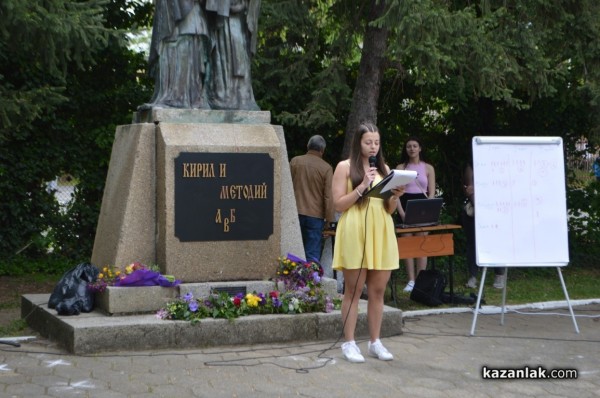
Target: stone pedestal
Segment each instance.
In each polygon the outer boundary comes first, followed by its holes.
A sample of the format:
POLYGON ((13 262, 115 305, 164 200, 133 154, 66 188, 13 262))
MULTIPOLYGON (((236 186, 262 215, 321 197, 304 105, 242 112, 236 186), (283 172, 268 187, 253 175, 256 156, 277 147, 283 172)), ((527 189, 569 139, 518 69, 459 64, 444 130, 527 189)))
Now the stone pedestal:
POLYGON ((103 197, 95 238, 92 257, 92 263, 100 268, 106 265, 122 266, 138 261, 147 264, 156 264, 156 227, 155 219, 156 197, 155 158, 155 132, 156 128, 154 124, 137 124, 117 127, 103 197))
MULTIPOLYGON (((185 282, 234 281, 264 280, 272 276, 276 268, 278 257, 290 253, 303 257, 303 248, 282 126, 269 125, 270 114, 266 112, 153 109, 134 116, 134 124, 117 127, 91 261, 99 267, 110 264, 121 267, 136 261, 148 264, 159 264, 162 274, 170 274, 185 282), (253 154, 271 159, 273 167, 269 194, 272 201, 272 227, 266 237, 232 239, 216 234, 214 239, 203 237, 201 241, 178 236, 176 232, 175 213, 183 208, 176 201, 175 193, 182 170, 175 168, 182 154, 202 157, 207 153, 232 158, 239 154, 253 154)), ((223 200, 223 213, 207 210, 205 221, 186 226, 192 229, 214 227, 214 223, 232 222, 232 213, 241 226, 250 212, 231 212, 232 200, 223 200)), ((223 177, 223 165, 215 163, 213 178, 223 177)), ((191 195, 205 195, 201 188, 191 195)), ((233 184, 224 179, 222 185, 227 186, 233 184)), ((184 206, 189 210, 194 198, 184 206)), ((253 171, 248 167, 248 180, 253 171)), ((193 171, 188 177, 198 177, 193 171)), ((216 194, 213 190, 205 194, 216 194)))
POLYGON ((107 314, 112 315, 127 315, 158 312, 159 309, 164 308, 169 301, 174 301, 179 294, 179 287, 173 287, 150 286, 140 287, 120 287, 108 286, 104 292, 95 294, 95 307, 107 314))
MULTIPOLYGON (((133 351, 148 351, 182 349, 194 349, 212 347, 225 347, 233 345, 284 344, 303 342, 336 341, 343 332, 344 321, 339 310, 327 313, 255 315, 237 318, 234 320, 206 318, 197 325, 187 321, 166 321, 158 318, 153 314, 121 316, 108 316, 97 311, 76 316, 60 316, 46 305, 51 294, 32 294, 22 296, 21 311, 22 317, 32 329, 73 354, 82 355, 126 350, 133 351)), ((396 336, 402 333, 402 311, 396 308, 384 306, 381 329, 381 337, 396 336)), ((368 338, 367 302, 360 299, 358 316, 355 334, 357 338, 368 338)))

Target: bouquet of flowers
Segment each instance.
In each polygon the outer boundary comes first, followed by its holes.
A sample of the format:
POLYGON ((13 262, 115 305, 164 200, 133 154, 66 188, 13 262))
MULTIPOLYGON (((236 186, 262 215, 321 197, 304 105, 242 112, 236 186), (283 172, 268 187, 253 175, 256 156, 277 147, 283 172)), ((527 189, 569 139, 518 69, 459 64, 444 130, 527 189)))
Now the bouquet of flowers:
POLYGON ((182 282, 180 280, 176 280, 173 276, 160 274, 157 266, 147 266, 139 262, 135 262, 128 265, 122 270, 110 265, 105 266, 101 269, 97 279, 92 283, 88 284, 88 289, 97 292, 102 292, 106 290, 107 286, 158 286, 169 287, 176 286, 182 282))
POLYGON ((311 288, 320 287, 320 282, 324 272, 322 266, 318 263, 314 261, 306 261, 288 253, 287 257, 280 257, 277 272, 278 280, 283 281, 287 289, 290 290, 302 289, 307 286, 311 288))

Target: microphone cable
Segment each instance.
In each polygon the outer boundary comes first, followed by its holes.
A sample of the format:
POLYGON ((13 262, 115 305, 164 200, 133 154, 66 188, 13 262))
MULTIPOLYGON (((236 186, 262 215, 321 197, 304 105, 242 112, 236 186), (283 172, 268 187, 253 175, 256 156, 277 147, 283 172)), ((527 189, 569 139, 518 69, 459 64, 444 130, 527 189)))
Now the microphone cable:
MULTIPOLYGON (((317 351, 319 352, 316 357, 320 359, 325 359, 320 364, 313 366, 305 366, 298 368, 292 368, 274 363, 261 361, 260 364, 270 363, 279 367, 289 369, 301 374, 306 374, 313 370, 325 367, 330 362, 334 360, 334 357, 329 357, 324 355, 327 351, 332 350, 344 336, 344 331, 351 309, 352 304, 356 295, 357 291, 358 282, 361 276, 365 258, 366 246, 367 228, 368 212, 370 205, 370 198, 367 198, 368 200, 365 211, 364 235, 362 256, 358 275, 356 279, 348 311, 342 322, 342 327, 340 335, 337 338, 332 344, 325 348, 317 351)), ((236 363, 232 363, 229 361, 211 361, 204 364, 215 366, 243 366, 242 364, 236 363)), ((254 360, 265 359, 271 356, 265 356, 267 357, 255 358, 250 358, 254 360)), ((344 277, 344 287, 346 283, 346 279, 344 277)), ((357 320, 358 318, 358 308, 357 310, 357 320)))
MULTIPOLYGON (((342 326, 341 333, 333 343, 327 347, 319 351, 317 358, 326 359, 318 365, 309 367, 308 366, 292 369, 297 373, 306 374, 313 370, 322 368, 335 359, 335 358, 323 356, 326 352, 334 348, 344 336, 344 331, 351 309, 352 304, 356 295, 358 283, 360 279, 362 272, 366 249, 368 211, 370 206, 370 198, 367 198, 368 200, 365 211, 364 235, 362 256, 358 275, 356 279, 348 311, 342 322, 342 326)), ((231 364, 225 361, 212 361, 214 362, 206 363, 215 366, 243 366, 239 364, 231 364)), ((291 369, 291 368, 285 366, 273 364, 280 367, 291 369)), ((346 283, 346 278, 344 278, 344 286, 346 283)), ((357 310, 357 320, 358 318, 358 308, 357 310)))
POLYGON ((417 176, 414 181, 418 187, 424 195, 427 200, 429 197, 425 190, 423 188, 418 180, 419 174, 418 172, 417 175, 417 176))
MULTIPOLYGON (((367 228, 368 212, 370 205, 370 198, 365 198, 368 200, 365 212, 364 230, 362 255, 360 265, 359 272, 354 285, 353 292, 350 302, 350 307, 342 323, 342 332, 336 341, 332 344, 331 349, 341 340, 344 335, 345 326, 351 310, 351 307, 357 292, 357 287, 362 273, 365 256, 366 248, 367 228)), ((361 286, 361 294, 364 287, 364 283, 362 288, 361 286)), ((344 285, 346 284, 346 280, 344 277, 344 285)), ((358 319, 358 308, 357 310, 357 321, 358 319)), ((366 285, 366 279, 365 282, 366 285)))
MULTIPOLYGON (((309 367, 304 367, 293 369, 298 373, 309 373, 309 371, 321 368, 325 366, 335 358, 322 356, 328 351, 333 349, 340 341, 344 336, 345 327, 350 313, 353 302, 357 292, 357 288, 362 272, 366 249, 367 224, 368 214, 368 210, 370 206, 370 198, 367 198, 368 200, 365 211, 364 235, 362 256, 358 275, 356 279, 348 311, 342 321, 341 333, 333 343, 326 348, 322 349, 317 356, 318 357, 326 360, 317 366, 309 367)), ((346 278, 344 278, 344 286, 346 285, 346 278)), ((358 308, 357 310, 357 321, 358 319, 358 308)), ((362 293, 362 287, 361 289, 361 295, 362 293)))
MULTIPOLYGON (((417 177, 414 179, 415 183, 421 191, 422 194, 424 195, 425 199, 429 199, 429 197, 428 195, 421 185, 418 180, 419 174, 417 171, 417 177)), ((400 205, 405 213, 406 210, 402 204, 402 201, 400 201, 400 205)), ((410 200, 409 198, 407 201, 410 200)), ((406 170, 405 168, 404 170, 406 170)), ((402 221, 402 218, 401 219, 402 221)))

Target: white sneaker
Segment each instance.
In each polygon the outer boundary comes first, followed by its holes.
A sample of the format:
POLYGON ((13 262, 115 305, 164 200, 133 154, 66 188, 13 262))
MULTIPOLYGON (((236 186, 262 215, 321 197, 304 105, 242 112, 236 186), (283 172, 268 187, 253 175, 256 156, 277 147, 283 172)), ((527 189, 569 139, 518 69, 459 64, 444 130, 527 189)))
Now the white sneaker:
POLYGON ((365 359, 361 353, 359 348, 354 341, 350 341, 342 344, 341 348, 344 356, 347 361, 354 363, 361 363, 365 362, 365 359))
POLYGON ((412 292, 412 291, 414 287, 415 282, 413 281, 409 281, 403 290, 403 291, 409 293, 407 292, 412 292))
POLYGON ((504 275, 496 275, 494 280, 493 287, 497 289, 503 289, 504 287, 504 275))
POLYGON ((477 288, 477 281, 476 277, 470 277, 468 281, 465 286, 468 288, 472 288, 473 289, 477 288))
POLYGON ((368 354, 373 357, 377 358, 384 361, 389 361, 394 359, 393 355, 383 346, 383 345, 378 338, 374 343, 368 342, 368 354))

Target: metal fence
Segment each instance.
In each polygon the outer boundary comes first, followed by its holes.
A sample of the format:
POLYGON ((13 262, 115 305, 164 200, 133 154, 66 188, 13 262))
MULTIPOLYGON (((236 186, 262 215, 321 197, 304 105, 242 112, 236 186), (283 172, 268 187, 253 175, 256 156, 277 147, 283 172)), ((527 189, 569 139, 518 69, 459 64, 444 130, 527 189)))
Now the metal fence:
POLYGON ((65 210, 71 202, 73 198, 73 195, 76 183, 72 176, 64 176, 58 177, 54 180, 47 183, 47 191, 53 193, 56 199, 61 207, 61 210, 65 210))

